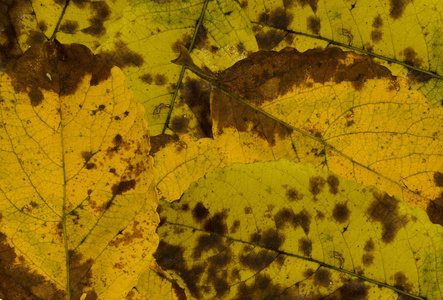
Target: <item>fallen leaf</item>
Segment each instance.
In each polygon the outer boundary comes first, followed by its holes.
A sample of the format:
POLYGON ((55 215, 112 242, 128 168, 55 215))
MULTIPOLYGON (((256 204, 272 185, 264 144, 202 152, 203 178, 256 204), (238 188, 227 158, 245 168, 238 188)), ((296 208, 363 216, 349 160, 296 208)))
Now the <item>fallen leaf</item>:
POLYGON ((400 195, 412 206, 427 209, 432 221, 441 224, 443 220, 434 205, 440 206, 443 189, 434 178, 443 172, 443 163, 440 156, 443 150, 443 142, 441 132, 443 121, 442 109, 428 104, 426 98, 419 92, 410 90, 407 82, 402 78, 392 76, 389 70, 373 62, 369 57, 331 48, 324 50, 312 50, 301 53, 292 48, 287 48, 279 52, 261 51, 253 54, 225 71, 219 73, 212 83, 218 87, 212 94, 211 102, 214 142, 194 142, 184 139, 188 150, 177 150, 175 142, 169 144, 170 149, 153 153, 156 160, 156 171, 160 173, 157 185, 160 190, 176 191, 169 200, 175 200, 192 182, 218 166, 230 165, 235 162, 251 163, 255 161, 266 161, 284 158, 326 169, 346 178, 367 185, 374 185, 392 195, 400 195), (183 158, 165 163, 170 151, 183 158), (204 143, 218 152, 212 156, 207 155, 210 151, 201 148, 204 143), (207 170, 200 168, 204 163, 208 166, 207 170), (184 165, 183 160, 193 163, 184 165), (188 172, 186 177, 180 170, 188 172))
POLYGON ((443 84, 443 66, 441 62, 443 36, 441 30, 442 16, 436 11, 441 11, 442 5, 441 1, 412 0, 392 0, 375 3, 369 0, 361 1, 332 1, 324 2, 316 0, 308 1, 286 0, 282 2, 245 1, 241 4, 253 24, 253 30, 260 48, 264 50, 280 50, 288 46, 294 47, 301 52, 311 49, 325 48, 332 44, 350 50, 369 55, 390 69, 394 75, 407 78, 412 88, 421 91, 432 105, 443 105, 441 95, 443 84))
POLYGON ((64 45, 53 41, 30 48, 18 61, 8 64, 5 73, 0 73, 1 126, 0 131, 0 158, 3 163, 0 167, 0 254, 0 299, 123 299, 137 283, 140 274, 148 269, 158 242, 155 232, 158 222, 156 197, 152 188, 152 159, 147 154, 150 149, 143 106, 136 102, 121 70, 110 66, 84 46, 76 44, 64 45))
POLYGON ((160 244, 155 256, 160 266, 172 274, 185 289, 187 296, 192 299, 385 299, 398 296, 413 299, 441 299, 442 283, 437 279, 442 277, 441 258, 434 254, 443 251, 442 226, 432 224, 426 214, 420 209, 411 209, 402 199, 390 196, 373 187, 366 187, 328 172, 319 170, 311 166, 281 160, 277 162, 246 164, 234 164, 229 167, 217 169, 192 185, 179 200, 172 203, 162 202, 159 208, 161 223, 158 229, 160 244))

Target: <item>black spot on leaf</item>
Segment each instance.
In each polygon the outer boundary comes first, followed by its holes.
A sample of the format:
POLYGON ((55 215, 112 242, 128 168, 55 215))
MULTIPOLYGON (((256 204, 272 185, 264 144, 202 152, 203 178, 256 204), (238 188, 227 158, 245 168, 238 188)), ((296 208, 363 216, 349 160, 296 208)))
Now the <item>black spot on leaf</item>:
POLYGON ((65 33, 70 34, 74 34, 77 30, 79 26, 77 22, 76 21, 68 20, 67 20, 63 22, 63 23, 59 28, 59 30, 65 33))
MULTIPOLYGON (((300 5, 303 7, 306 5, 309 5, 314 13, 318 12, 317 11, 318 5, 318 0, 296 0, 299 4, 300 5)), ((292 2, 295 0, 284 0, 284 3, 286 3, 285 7, 289 7, 288 8, 292 6, 292 2)))
POLYGON ((170 129, 176 133, 185 133, 188 131, 188 127, 190 120, 185 116, 175 116, 171 121, 170 125, 170 129))
POLYGON ((93 163, 87 163, 86 165, 86 169, 88 169, 89 170, 94 168, 95 166, 95 164, 93 163))
POLYGON ((312 242, 308 239, 304 237, 300 239, 299 239, 298 243, 298 247, 299 251, 303 253, 305 256, 310 257, 312 250, 312 242))
POLYGON ((373 242, 371 238, 365 243, 364 250, 368 252, 369 252, 373 251, 375 247, 373 242))
POLYGON ((309 234, 311 218, 311 215, 307 211, 303 209, 303 210, 296 214, 291 210, 287 208, 283 208, 278 211, 274 217, 277 228, 282 229, 289 225, 291 225, 295 229, 300 226, 306 234, 309 234))
POLYGON ((195 48, 201 50, 207 47, 208 47, 208 36, 206 28, 202 25, 201 24, 198 29, 194 45, 195 48))
POLYGON ((401 17, 403 14, 406 7, 412 0, 390 0, 390 17, 394 18, 392 19, 397 19, 401 17))
POLYGON ((161 74, 156 74, 154 80, 155 85, 162 85, 166 84, 167 80, 165 75, 161 74))
POLYGON ((326 181, 323 177, 319 176, 314 176, 310 178, 309 183, 309 189, 311 193, 315 196, 319 194, 322 190, 324 186, 326 183, 326 181))
POLYGON ((372 30, 371 34, 371 38, 374 43, 377 43, 381 41, 382 40, 383 32, 381 30, 375 29, 377 30, 372 30))
MULTIPOLYGON (((350 299, 355 300, 366 300, 368 295, 368 292, 371 287, 370 286, 365 284, 363 280, 357 279, 351 279, 342 286, 337 291, 340 295, 342 300, 350 299)), ((335 299, 333 296, 330 300, 335 299)), ((325 298, 329 300, 329 297, 325 298)))
POLYGON ((373 193, 374 197, 374 200, 371 204, 366 213, 368 214, 371 221, 379 222, 382 227, 382 234, 381 238, 385 243, 389 243, 393 241, 396 235, 400 228, 404 226, 408 221, 407 215, 399 215, 399 200, 394 197, 389 196, 387 193, 382 193, 374 191, 373 193))
POLYGON ((365 267, 369 267, 373 262, 374 256, 371 254, 363 254, 362 258, 362 262, 365 267))
POLYGON ((278 235, 278 232, 274 229, 270 228, 266 230, 265 230, 261 236, 260 240, 260 244, 269 249, 276 250, 278 250, 284 241, 286 239, 283 237, 278 235))
POLYGON ((379 28, 383 26, 383 21, 380 15, 381 14, 377 15, 377 17, 375 17, 372 25, 375 28, 379 28))
POLYGON ((235 220, 232 225, 230 229, 230 233, 235 234, 237 231, 240 225, 240 220, 235 220))
POLYGON ((309 30, 314 34, 318 35, 320 32, 321 26, 320 21, 321 20, 313 16, 310 16, 307 20, 307 24, 308 30, 309 30))
POLYGON ((242 281, 237 287, 237 293, 234 299, 250 300, 261 299, 279 299, 284 291, 282 287, 278 284, 274 284, 269 276, 270 275, 264 275, 258 272, 254 277, 254 282, 248 284, 242 281))
POLYGON ((258 252, 251 252, 246 254, 242 254, 240 257, 240 263, 244 266, 250 269, 255 271, 259 271, 264 269, 270 264, 274 261, 276 255, 267 250, 262 250, 258 252))
POLYGON ((436 185, 436 186, 441 187, 443 187, 443 173, 437 172, 435 172, 433 178, 434 176, 434 181, 436 185))
POLYGON ((258 32, 255 36, 260 50, 270 50, 277 46, 285 37, 285 33, 282 31, 274 29, 271 29, 267 31, 262 31, 258 32))
POLYGON ((90 26, 81 30, 84 33, 96 37, 100 37, 106 33, 106 29, 104 25, 104 22, 109 19, 111 12, 110 8, 106 2, 102 1, 95 2, 89 2, 89 9, 93 11, 93 16, 88 19, 90 26))
POLYGON ((324 268, 320 267, 316 272, 315 270, 314 279, 314 284, 317 285, 325 287, 327 287, 330 285, 331 279, 331 272, 328 270, 324 268))
POLYGON ((287 11, 284 9, 279 7, 271 11, 269 14, 263 13, 259 16, 259 21, 275 27, 281 29, 287 29, 293 18, 292 14, 291 14, 287 11))
POLYGON ((333 175, 329 175, 327 178, 327 182, 330 188, 329 189, 330 193, 334 194, 334 195, 338 193, 339 180, 337 176, 333 175))
POLYGON ((144 83, 151 84, 153 80, 153 79, 151 74, 146 74, 142 75, 139 77, 141 81, 142 80, 144 83))
POLYGON ((144 62, 143 57, 139 54, 131 50, 127 45, 127 44, 120 40, 114 41, 115 48, 115 52, 103 52, 102 54, 107 62, 112 65, 115 65, 121 68, 130 67, 140 67, 144 62))
POLYGON ((210 219, 206 221, 203 227, 205 231, 212 233, 215 233, 221 235, 225 235, 227 232, 226 218, 227 216, 226 211, 221 211, 223 212, 218 212, 213 215, 210 219))
POLYGON ((403 272, 398 272, 394 274, 394 287, 395 287, 403 291, 404 291, 408 292, 412 290, 413 287, 411 283, 408 282, 408 279, 403 272))
POLYGON ((209 214, 209 210, 204 206, 202 202, 198 202, 195 206, 192 211, 192 216, 193 214, 194 219, 200 222, 206 218, 209 214))
POLYGON ((115 195, 119 195, 123 193, 135 188, 136 182, 135 180, 131 180, 127 181, 122 181, 118 184, 114 184, 112 188, 112 193, 115 195))
POLYGON ((347 221, 349 219, 350 211, 348 208, 346 203, 339 203, 335 204, 332 215, 335 221, 340 222, 338 223, 343 223, 347 221))
POLYGON ((302 194, 295 189, 296 188, 290 187, 292 188, 287 188, 286 192, 286 196, 288 200, 292 202, 293 201, 297 201, 303 199, 303 194, 302 194))
POLYGON ((197 239, 197 245, 193 250, 193 258, 197 260, 201 258, 202 253, 208 251, 212 249, 218 250, 222 250, 224 248, 222 239, 220 236, 212 234, 208 234, 202 233, 197 239))

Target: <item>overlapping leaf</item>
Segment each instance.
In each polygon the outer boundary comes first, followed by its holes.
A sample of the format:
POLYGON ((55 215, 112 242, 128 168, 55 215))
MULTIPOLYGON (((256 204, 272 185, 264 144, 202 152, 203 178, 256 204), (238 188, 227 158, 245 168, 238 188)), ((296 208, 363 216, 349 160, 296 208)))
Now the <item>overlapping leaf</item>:
POLYGON ((248 164, 235 164, 229 167, 217 169, 192 185, 179 201, 171 203, 163 202, 159 207, 161 223, 158 230, 160 245, 155 255, 160 266, 174 275, 186 289, 187 297, 195 299, 386 299, 398 296, 414 299, 441 299, 443 287, 440 279, 443 275, 441 256, 434 254, 442 252, 443 238, 441 226, 432 224, 425 213, 419 209, 412 210, 403 200, 388 195, 372 187, 366 187, 307 165, 295 164, 286 160, 275 162, 248 164))
POLYGON ((152 159, 147 156, 149 141, 143 116, 144 110, 127 87, 124 75, 120 69, 108 66, 101 58, 93 55, 86 47, 79 45, 64 45, 51 42, 30 48, 18 62, 8 64, 7 73, 1 73, 0 98, 1 107, 0 156, 2 163, 0 167, 0 216, 1 264, 0 297, 4 299, 81 299, 113 299, 125 297, 136 285, 140 274, 150 268, 151 253, 156 249, 158 241, 155 231, 157 224, 156 197, 152 189, 152 159))

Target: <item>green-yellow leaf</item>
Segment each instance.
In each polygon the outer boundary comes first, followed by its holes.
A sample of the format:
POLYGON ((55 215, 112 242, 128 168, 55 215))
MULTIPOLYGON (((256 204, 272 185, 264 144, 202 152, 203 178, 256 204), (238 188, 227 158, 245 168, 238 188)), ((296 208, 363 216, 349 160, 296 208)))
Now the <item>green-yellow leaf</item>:
POLYGON ((102 58, 93 55, 89 49, 80 45, 62 45, 54 41, 30 48, 17 62, 7 65, 7 73, 0 73, 0 158, 2 162, 0 169, 0 299, 122 299, 136 286, 140 274, 149 268, 158 240, 155 230, 157 225, 156 198, 152 188, 152 159, 147 154, 150 149, 143 106, 136 102, 121 70, 107 65, 102 58))
POLYGON ((187 296, 193 299, 392 299, 400 296, 415 299, 441 299, 443 286, 439 279, 443 276, 441 256, 443 249, 443 233, 441 226, 432 224, 426 214, 420 209, 412 209, 400 198, 390 196, 373 187, 366 187, 308 165, 295 164, 286 160, 275 162, 248 164, 235 164, 229 167, 217 169, 192 185, 178 201, 171 203, 162 202, 159 207, 161 222, 158 230, 160 244, 155 256, 160 266, 171 273, 185 289, 187 296))

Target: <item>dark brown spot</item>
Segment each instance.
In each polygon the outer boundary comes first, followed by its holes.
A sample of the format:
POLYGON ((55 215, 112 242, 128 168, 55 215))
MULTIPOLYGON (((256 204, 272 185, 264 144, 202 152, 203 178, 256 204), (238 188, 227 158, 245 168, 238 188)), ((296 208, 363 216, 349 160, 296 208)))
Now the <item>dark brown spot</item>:
POLYGON ((374 43, 377 43, 381 41, 383 34, 384 33, 380 30, 376 29, 377 30, 372 30, 371 34, 371 38, 374 43))
POLYGON ((368 252, 372 252, 374 250, 375 246, 372 240, 373 239, 370 239, 365 243, 364 250, 368 252))
POLYGON ((298 243, 298 247, 299 251, 303 253, 305 256, 310 257, 312 250, 312 242, 308 239, 304 237, 300 239, 299 239, 298 243))
POLYGON ((375 191, 373 191, 374 199, 370 206, 367 210, 367 214, 368 214, 371 221, 379 222, 382 227, 382 235, 381 239, 386 243, 390 243, 394 240, 396 235, 400 228, 404 226, 408 221, 407 215, 399 215, 399 207, 400 201, 394 197, 389 196, 387 193, 382 193, 375 191))
POLYGON ((156 85, 162 85, 166 84, 167 80, 165 75, 161 74, 157 74, 154 79, 155 86, 156 85))
POLYGON ((281 229, 285 228, 289 224, 295 229, 300 226, 307 235, 309 234, 311 218, 311 215, 307 211, 303 209, 303 210, 296 214, 288 208, 283 208, 278 211, 274 217, 277 228, 281 229))
POLYGON ((86 169, 89 169, 87 170, 94 168, 95 166, 95 164, 93 163, 87 163, 86 165, 86 169))
POLYGON ((408 282, 408 279, 403 272, 398 272, 394 274, 394 282, 395 280, 394 287, 395 287, 403 291, 407 291, 405 292, 411 291, 413 287, 411 283, 408 282))
POLYGON ((70 34, 74 34, 77 30, 79 25, 78 25, 77 21, 67 20, 65 20, 61 26, 60 25, 59 30, 65 33, 70 34))
POLYGON ((209 214, 209 210, 204 206, 202 202, 198 202, 195 206, 192 211, 193 218, 200 222, 206 218, 209 214))
POLYGON ((135 52, 128 48, 127 44, 120 40, 118 40, 114 43, 115 45, 115 52, 103 52, 102 54, 107 62, 112 65, 115 65, 121 68, 130 67, 140 67, 144 62, 143 57, 139 54, 135 52))
POLYGON ((271 277, 268 275, 264 275, 258 272, 254 277, 254 283, 248 280, 248 284, 245 282, 241 282, 240 284, 236 285, 237 289, 237 293, 234 299, 252 300, 257 299, 290 299, 288 298, 282 298, 285 291, 283 287, 278 284, 273 283, 271 277))
POLYGON ((246 254, 242 254, 240 257, 240 263, 244 266, 252 270, 256 271, 260 271, 264 269, 270 264, 274 261, 276 255, 267 250, 262 250, 258 252, 251 251, 253 252, 251 252, 246 254))
POLYGON ((102 104, 100 105, 99 105, 98 109, 99 111, 103 111, 104 110, 106 106, 102 104))
POLYGON ((35 89, 31 89, 28 93, 29 98, 32 106, 36 106, 41 104, 44 98, 42 93, 40 89, 36 88, 35 89))
POLYGON ((331 272, 328 270, 322 267, 320 267, 316 272, 315 270, 314 279, 314 284, 317 285, 325 287, 329 287, 330 286, 331 278, 331 272))
POLYGON ((48 27, 45 21, 40 21, 39 23, 39 27, 42 31, 43 32, 47 30, 48 28, 48 27))
POLYGON ((433 76, 417 70, 409 69, 407 75, 407 79, 410 81, 420 84, 420 83, 424 83, 428 81, 433 78, 433 76))
POLYGON ((261 236, 260 240, 260 244, 268 248, 274 250, 278 250, 284 241, 286 239, 283 237, 278 235, 277 231, 274 229, 270 228, 270 229, 265 230, 261 236))
POLYGON ((309 189, 311 193, 315 196, 319 194, 322 190, 325 184, 326 184, 326 180, 323 177, 319 176, 314 176, 310 178, 309 183, 309 189))
POLYGON ((153 80, 152 75, 148 74, 145 74, 139 77, 144 83, 151 84, 153 80))
POLYGON ((443 192, 441 192, 439 196, 435 199, 433 201, 429 201, 428 207, 427 207, 426 211, 431 221, 435 224, 439 224, 443 226, 443 192))
POLYGON ((292 188, 288 188, 286 191, 286 197, 287 197, 289 201, 297 201, 303 199, 303 194, 302 194, 296 190, 298 189, 292 188))
POLYGON ((397 19, 401 17, 406 7, 412 0, 390 0, 390 15, 393 19, 397 19))
POLYGON ((206 221, 203 227, 206 232, 213 233, 221 235, 225 235, 227 232, 226 218, 227 216, 226 211, 221 211, 223 212, 218 212, 213 215, 210 219, 206 221))
POLYGON ((433 178, 434 176, 434 181, 436 185, 437 186, 439 187, 443 187, 443 173, 439 172, 435 172, 433 178))
POLYGON ((114 143, 115 147, 119 147, 117 146, 121 145, 122 141, 122 136, 119 134, 118 134, 114 137, 113 141, 113 145, 114 143))
POLYGON ((350 211, 348 207, 347 208, 347 203, 339 203, 335 204, 332 215, 335 221, 340 222, 338 223, 343 223, 347 221, 348 221, 350 215, 350 211))
POLYGON ((161 134, 160 135, 154 136, 150 136, 150 145, 151 143, 150 155, 154 155, 159 151, 164 148, 170 143, 175 143, 179 142, 179 138, 177 135, 173 135, 161 134))
POLYGON ((322 212, 321 211, 317 211, 317 215, 318 219, 323 220, 325 216, 326 215, 322 212))
MULTIPOLYGON (((318 0, 296 0, 299 4, 300 5, 303 7, 306 5, 309 5, 314 13, 318 12, 317 11, 318 5, 318 0)), ((286 7, 290 8, 292 5, 293 0, 284 0, 285 6, 286 7)))
POLYGON ((289 12, 284 9, 279 7, 275 9, 268 14, 264 13, 259 16, 259 21, 275 27, 281 29, 285 29, 289 26, 292 21, 293 17, 289 12))
POLYGON ((185 203, 183 205, 182 203, 181 210, 186 211, 190 210, 189 209, 189 204, 185 203))
POLYGON ((258 32, 255 36, 260 50, 270 50, 277 46, 285 37, 285 33, 283 31, 276 29, 271 29, 267 31, 262 31, 258 32))
POLYGON ((368 292, 371 287, 370 286, 365 284, 363 280, 357 279, 351 279, 338 289, 338 291, 340 295, 342 300, 348 299, 357 300, 364 300, 368 298, 368 292))
POLYGON ((208 48, 209 43, 208 42, 208 36, 206 28, 202 25, 200 25, 198 29, 194 45, 195 48, 201 50, 207 48, 208 48))
POLYGON ((118 184, 114 184, 112 188, 112 193, 115 195, 120 195, 123 193, 135 188, 136 182, 135 180, 131 180, 127 181, 122 181, 118 184))
POLYGON ((212 129, 212 121, 210 107, 210 101, 211 85, 204 81, 203 80, 186 78, 186 79, 180 90, 182 97, 185 101, 196 117, 205 137, 213 138, 212 129))
POLYGON ((187 117, 183 115, 184 116, 176 116, 171 120, 170 127, 171 130, 176 133, 186 133, 188 130, 188 126, 190 121, 187 117))
POLYGON ((419 66, 423 63, 422 59, 418 57, 417 53, 415 51, 412 47, 408 47, 403 50, 404 60, 405 63, 410 65, 418 67, 419 66))
POLYGON ((101 37, 106 33, 106 29, 104 25, 104 22, 109 19, 111 12, 110 8, 106 2, 102 1, 95 2, 89 2, 89 8, 92 12, 92 16, 88 19, 90 26, 81 30, 84 33, 96 37, 101 37))
POLYGON ((200 259, 203 253, 212 249, 221 251, 224 247, 222 238, 219 236, 214 234, 210 234, 202 233, 197 239, 197 245, 193 250, 193 258, 196 260, 200 259))
POLYGON ((178 53, 180 52, 180 46, 184 46, 187 50, 190 47, 192 39, 191 35, 187 34, 184 34, 182 37, 175 42, 173 43, 171 47, 173 52, 178 53))
POLYGON ((84 46, 77 44, 64 45, 54 41, 52 41, 30 47, 20 59, 6 66, 6 71, 11 77, 15 92, 26 92, 30 97, 32 106, 41 104, 43 97, 41 90, 50 90, 62 96, 72 94, 77 91, 77 87, 84 77, 86 73, 92 74, 92 77, 97 83, 107 79, 110 74, 110 68, 101 57, 93 55, 91 51, 84 46), (51 78, 49 80, 48 73, 51 78))
POLYGON ((247 214, 251 214, 252 212, 252 208, 250 207, 244 207, 244 213, 247 214))
POLYGON ((330 193, 334 194, 334 195, 338 193, 338 187, 340 182, 339 181, 338 177, 334 175, 328 175, 327 180, 328 186, 329 184, 329 189, 330 193))
POLYGON ((237 231, 240 225, 240 219, 239 221, 238 219, 234 221, 230 229, 230 233, 235 234, 237 231))
POLYGON ((372 25, 375 28, 379 28, 383 26, 383 21, 380 15, 381 14, 377 15, 377 17, 375 17, 372 25))
POLYGON ((47 39, 45 35, 40 31, 34 30, 32 30, 29 34, 29 36, 26 41, 27 45, 35 45, 44 43, 47 39))
POLYGON ((319 35, 321 27, 320 21, 317 17, 311 16, 307 19, 307 26, 308 30, 309 30, 314 34, 319 35))
POLYGON ((362 259, 362 263, 363 261, 364 266, 368 267, 369 266, 373 263, 374 256, 371 254, 363 254, 362 259))
POLYGON ((75 299, 80 299, 81 297, 85 297, 85 299, 99 299, 95 291, 91 291, 90 288, 93 284, 92 267, 94 264, 94 259, 84 259, 82 254, 75 251, 70 250, 68 256, 69 254, 69 260, 70 278, 69 276, 71 290, 70 291, 71 296, 75 299))

